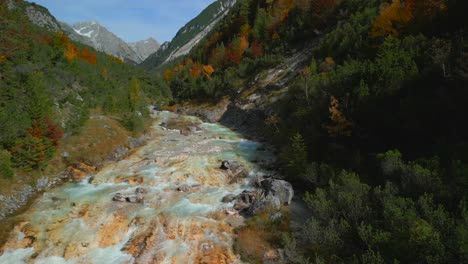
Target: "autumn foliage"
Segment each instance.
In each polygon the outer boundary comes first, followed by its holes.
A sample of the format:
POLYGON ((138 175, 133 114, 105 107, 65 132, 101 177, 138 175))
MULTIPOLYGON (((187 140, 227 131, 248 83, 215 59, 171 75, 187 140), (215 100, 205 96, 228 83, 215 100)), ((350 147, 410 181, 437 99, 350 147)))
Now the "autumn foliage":
POLYGON ((373 38, 381 37, 394 36, 394 37, 398 36, 403 29, 411 22, 415 19, 422 20, 432 19, 438 12, 445 11, 447 7, 443 0, 409 0, 405 1, 397 0, 393 0, 391 4, 385 3, 381 6, 381 10, 380 14, 375 21, 369 36, 373 38))
POLYGON ((83 59, 89 63, 95 65, 97 63, 96 54, 89 52, 87 48, 81 49, 79 57, 83 59))
POLYGON ((332 137, 347 136, 351 136, 353 124, 347 120, 343 113, 340 109, 340 105, 338 100, 336 97, 332 96, 330 100, 330 104, 329 109, 330 114, 331 124, 323 126, 327 129, 329 135, 332 137))
POLYGON ((35 121, 32 123, 32 127, 27 130, 28 135, 40 139, 48 138, 52 143, 54 147, 58 146, 60 139, 63 137, 64 133, 62 129, 56 124, 47 116, 35 121))
POLYGON ((411 8, 403 3, 399 0, 395 0, 390 4, 386 3, 382 5, 381 10, 380 16, 378 16, 372 27, 372 29, 370 33, 370 37, 376 38, 377 37, 398 36, 401 30, 407 23, 413 19, 413 16, 411 8))
POLYGON ((60 32, 56 34, 55 38, 55 42, 54 44, 56 48, 63 48, 64 50, 64 56, 68 59, 66 60, 72 61, 75 59, 82 59, 89 63, 90 64, 96 65, 97 61, 96 54, 91 52, 86 48, 84 48, 80 51, 69 39, 66 35, 60 32))

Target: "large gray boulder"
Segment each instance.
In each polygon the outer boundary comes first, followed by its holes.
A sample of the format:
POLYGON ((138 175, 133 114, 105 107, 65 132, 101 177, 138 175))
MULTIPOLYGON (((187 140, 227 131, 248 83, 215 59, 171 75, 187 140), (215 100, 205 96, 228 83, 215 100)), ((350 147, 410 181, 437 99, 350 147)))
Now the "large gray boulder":
POLYGON ((283 180, 271 179, 266 179, 261 182, 261 186, 264 191, 266 196, 273 195, 271 196, 277 197, 280 201, 281 205, 290 205, 292 201, 294 195, 294 191, 291 184, 288 182, 283 180))
POLYGON ((247 209, 253 205, 256 201, 256 194, 253 192, 247 191, 243 191, 242 193, 237 196, 235 201, 234 208, 235 210, 242 211, 247 209))
POLYGON ((247 212, 251 215, 255 215, 264 212, 271 212, 279 210, 281 207, 281 202, 279 198, 270 194, 263 198, 255 202, 248 208, 247 212))

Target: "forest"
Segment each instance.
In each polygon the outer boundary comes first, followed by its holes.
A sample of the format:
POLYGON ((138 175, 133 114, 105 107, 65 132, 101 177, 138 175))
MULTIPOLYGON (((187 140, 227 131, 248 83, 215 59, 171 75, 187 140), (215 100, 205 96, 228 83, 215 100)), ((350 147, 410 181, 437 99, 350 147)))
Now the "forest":
POLYGON ((131 65, 124 64, 121 59, 102 53, 73 41, 61 32, 50 32, 31 23, 26 16, 23 9, 30 3, 18 1, 19 7, 10 11, 3 0, 0 4, 0 158, 0 178, 14 181, 14 174, 21 175, 38 172, 45 168, 64 138, 80 134, 80 130, 89 118, 91 112, 97 111, 113 117, 132 133, 137 134, 142 132, 149 117, 147 106, 151 104, 160 105, 165 104, 171 97, 171 93, 162 78, 150 74, 131 65))
MULTIPOLYGON (((468 66, 467 20, 461 12, 467 8, 465 1, 423 0, 367 0, 363 1, 345 0, 255 0, 238 2, 234 9, 188 56, 165 67, 163 75, 178 102, 216 102, 227 96, 235 101, 245 99, 240 91, 248 89, 262 70, 274 67, 299 50, 306 48, 311 50, 312 56, 290 82, 286 97, 269 106, 263 114, 263 124, 252 124, 260 135, 278 148, 281 170, 299 191, 309 207, 310 218, 301 228, 285 227, 257 216, 245 229, 266 231, 262 239, 284 249, 293 263, 464 263, 468 261, 468 160, 466 113, 468 66)), ((238 250, 245 260, 256 263, 263 257, 241 246, 240 240, 238 250)))

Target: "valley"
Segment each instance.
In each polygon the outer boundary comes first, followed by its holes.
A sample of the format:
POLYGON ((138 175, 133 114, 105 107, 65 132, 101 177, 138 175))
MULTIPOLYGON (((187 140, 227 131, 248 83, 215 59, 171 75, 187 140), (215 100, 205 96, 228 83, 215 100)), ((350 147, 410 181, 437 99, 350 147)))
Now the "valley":
MULTIPOLYGON (((147 144, 137 149, 128 157, 118 162, 109 164, 94 175, 86 175, 75 183, 69 183, 46 192, 23 214, 16 217, 21 221, 15 227, 2 249, 0 263, 218 263, 240 263, 240 259, 232 250, 234 242, 234 228, 239 227, 246 220, 237 210, 249 207, 240 208, 242 201, 239 196, 246 191, 254 193, 261 177, 273 174, 266 168, 275 162, 271 153, 261 144, 243 138, 238 134, 220 125, 203 123, 198 118, 181 116, 167 112, 154 112, 155 118, 147 144), (175 124, 191 125, 192 131, 184 135, 177 129, 168 129, 163 126, 175 124), (239 168, 221 168, 224 160, 231 160, 231 165, 238 164, 239 168)), ((280 204, 274 205, 264 204, 259 197, 255 213, 280 204)), ((290 203, 294 193, 286 193, 287 197, 285 202, 290 203)))
MULTIPOLYGON (((461 0, 236 0, 159 2, 146 1, 116 4, 112 1, 71 3, 81 16, 60 23, 46 7, 22 0, 0 0, 0 221, 0 264, 29 263, 146 263, 383 264, 398 263, 435 264, 468 263, 468 103, 468 21, 464 13, 468 2, 461 0), (173 39, 160 44, 148 32, 168 32, 171 27, 173 39), (143 41, 127 43, 118 35, 129 36, 128 27, 143 41), (172 28, 184 15, 185 26, 172 28)), ((55 9, 59 13, 71 12, 66 4, 55 9)))

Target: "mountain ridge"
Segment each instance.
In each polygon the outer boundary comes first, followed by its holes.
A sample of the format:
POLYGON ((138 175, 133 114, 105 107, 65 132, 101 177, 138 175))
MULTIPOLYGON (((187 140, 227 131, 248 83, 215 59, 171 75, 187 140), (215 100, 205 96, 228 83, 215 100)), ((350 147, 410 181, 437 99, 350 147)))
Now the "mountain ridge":
POLYGON ((98 21, 92 20, 90 21, 78 22, 73 25, 66 27, 66 32, 71 38, 84 44, 92 46, 98 50, 121 58, 129 62, 136 64, 140 63, 150 55, 159 49, 160 44, 152 38, 131 43, 128 43, 102 25, 98 21))
POLYGON ((175 37, 170 42, 164 43, 164 49, 162 48, 149 56, 146 60, 142 62, 142 66, 149 69, 157 68, 175 59, 188 54, 206 35, 210 33, 213 28, 222 18, 226 16, 233 6, 236 4, 237 0, 219 0, 206 7, 201 13, 186 24, 177 32, 175 37))
MULTIPOLYGON (((24 2, 24 12, 32 23, 52 31, 62 31, 73 40, 92 47, 98 50, 120 58, 128 63, 137 64, 142 62, 151 54, 155 52, 159 49, 160 44, 151 37, 147 39, 135 42, 128 43, 117 35, 95 20, 79 22, 71 25, 65 22, 59 21, 51 14, 47 8, 32 2, 24 2)), ((7 0, 7 7, 11 10, 21 6, 13 0, 7 0)))

